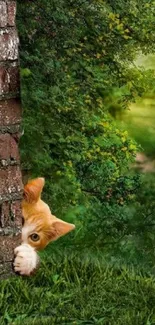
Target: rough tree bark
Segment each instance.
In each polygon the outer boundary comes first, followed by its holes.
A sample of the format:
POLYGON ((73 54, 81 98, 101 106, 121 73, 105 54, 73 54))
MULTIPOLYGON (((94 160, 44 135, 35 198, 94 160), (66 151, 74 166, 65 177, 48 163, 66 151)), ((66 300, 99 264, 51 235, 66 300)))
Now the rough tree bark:
POLYGON ((18 146, 20 135, 21 112, 20 95, 18 48, 18 37, 15 24, 16 6, 16 1, 12 0, 0 0, 0 280, 13 274, 12 266, 13 254, 14 249, 20 242, 21 218, 21 212, 22 182, 18 146))

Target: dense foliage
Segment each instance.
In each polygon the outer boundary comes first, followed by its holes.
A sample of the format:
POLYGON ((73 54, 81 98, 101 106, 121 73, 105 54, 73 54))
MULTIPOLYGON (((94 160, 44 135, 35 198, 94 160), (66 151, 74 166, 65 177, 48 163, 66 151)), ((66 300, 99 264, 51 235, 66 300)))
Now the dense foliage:
POLYGON ((134 66, 134 60, 139 51, 146 53, 153 50, 154 36, 152 32, 154 21, 154 9, 152 1, 95 1, 82 0, 72 1, 57 0, 22 1, 18 0, 18 25, 20 37, 21 70, 22 82, 22 94, 24 113, 24 136, 21 140, 22 166, 24 171, 32 177, 40 175, 46 177, 46 190, 45 197, 52 207, 55 214, 63 218, 76 223, 77 229, 76 237, 77 241, 82 237, 87 238, 87 244, 101 245, 109 241, 117 240, 123 236, 130 216, 124 213, 125 206, 134 196, 138 183, 138 177, 129 174, 129 167, 133 160, 136 150, 136 145, 129 137, 126 131, 120 131, 108 113, 118 107, 125 108, 146 90, 147 84, 147 79, 144 72, 134 66))

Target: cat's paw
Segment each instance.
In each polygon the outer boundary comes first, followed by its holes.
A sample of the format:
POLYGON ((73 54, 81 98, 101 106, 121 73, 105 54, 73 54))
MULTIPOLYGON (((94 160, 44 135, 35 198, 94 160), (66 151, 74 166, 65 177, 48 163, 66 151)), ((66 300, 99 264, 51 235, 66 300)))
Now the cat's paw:
POLYGON ((14 264, 13 262, 15 272, 17 272, 22 275, 30 276, 38 267, 39 263, 39 257, 34 249, 30 245, 26 244, 19 245, 21 246, 16 247, 14 251, 15 257, 14 264))

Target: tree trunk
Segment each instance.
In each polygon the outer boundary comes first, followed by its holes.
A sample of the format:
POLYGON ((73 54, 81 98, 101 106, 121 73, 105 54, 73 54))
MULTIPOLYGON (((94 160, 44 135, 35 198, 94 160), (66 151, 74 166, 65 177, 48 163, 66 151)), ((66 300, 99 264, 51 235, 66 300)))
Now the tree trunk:
POLYGON ((13 252, 15 247, 20 243, 21 221, 21 214, 22 182, 18 146, 20 135, 21 112, 20 95, 19 69, 18 50, 18 37, 15 24, 16 6, 16 1, 8 0, 0 0, 0 279, 5 278, 13 274, 12 263, 14 256, 13 252))

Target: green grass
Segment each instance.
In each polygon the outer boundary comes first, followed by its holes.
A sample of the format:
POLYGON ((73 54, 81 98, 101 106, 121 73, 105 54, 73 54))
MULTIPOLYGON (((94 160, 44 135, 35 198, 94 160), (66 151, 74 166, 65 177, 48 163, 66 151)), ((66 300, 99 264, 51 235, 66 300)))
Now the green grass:
POLYGON ((77 253, 70 253, 68 250, 68 254, 62 252, 58 255, 54 253, 47 257, 43 258, 42 266, 35 276, 28 278, 23 278, 17 277, 1 282, 0 287, 0 324, 23 325, 59 324, 60 325, 66 324, 87 325, 95 324, 112 325, 151 325, 155 324, 155 279, 148 275, 141 274, 132 269, 128 269, 124 267, 118 268, 111 267, 107 265, 101 260, 92 258, 83 254, 77 253))

